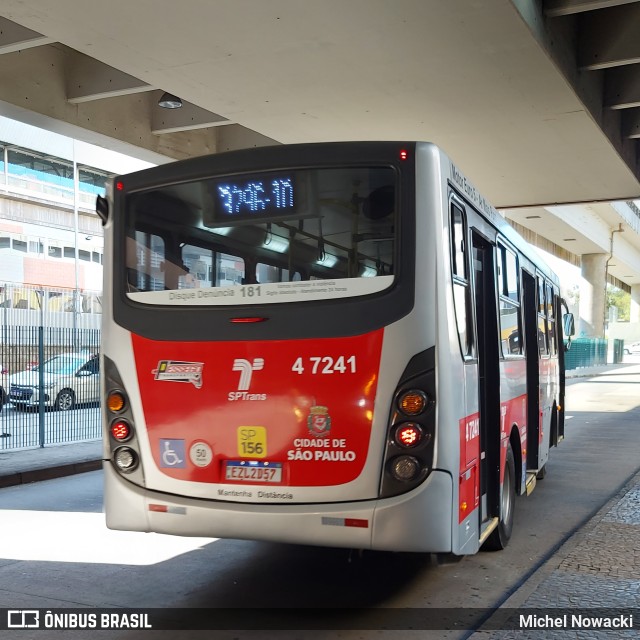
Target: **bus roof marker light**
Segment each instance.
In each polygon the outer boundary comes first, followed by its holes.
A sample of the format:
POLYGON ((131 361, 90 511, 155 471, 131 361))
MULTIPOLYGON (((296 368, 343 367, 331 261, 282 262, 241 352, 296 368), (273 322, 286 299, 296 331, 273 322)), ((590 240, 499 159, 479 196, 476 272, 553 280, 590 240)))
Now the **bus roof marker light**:
POLYGON ((400 160, 404 161, 408 159, 408 151, 404 149, 401 149, 399 153, 400 160))
POLYGON ((116 184, 116 189, 119 191, 123 191, 124 189, 124 185, 122 181, 117 181, 116 184))

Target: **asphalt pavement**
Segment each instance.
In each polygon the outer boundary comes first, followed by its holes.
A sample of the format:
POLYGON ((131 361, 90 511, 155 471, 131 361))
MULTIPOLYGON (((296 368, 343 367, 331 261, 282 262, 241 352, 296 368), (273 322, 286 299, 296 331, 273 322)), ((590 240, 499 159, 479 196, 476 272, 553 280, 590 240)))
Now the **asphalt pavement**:
MULTIPOLYGON (((484 627, 466 636, 475 640, 487 638, 618 638, 640 637, 640 471, 586 523, 559 546, 542 565, 519 586, 486 621, 484 627)), ((101 441, 89 441, 28 450, 0 451, 0 488, 101 469, 101 441)), ((629 374, 640 373, 640 363, 627 363, 571 370, 566 373, 569 379, 616 375, 627 368, 629 374)))

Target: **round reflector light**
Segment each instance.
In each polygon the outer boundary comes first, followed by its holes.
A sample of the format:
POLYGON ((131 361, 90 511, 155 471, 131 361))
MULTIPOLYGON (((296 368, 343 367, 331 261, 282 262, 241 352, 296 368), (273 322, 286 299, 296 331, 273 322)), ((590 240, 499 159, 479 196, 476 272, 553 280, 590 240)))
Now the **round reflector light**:
POLYGON ((118 412, 122 410, 125 406, 125 399, 123 394, 119 391, 113 391, 108 394, 107 401, 107 408, 112 412, 118 412))
POLYGON ((115 463, 119 470, 125 473, 128 473, 132 471, 137 467, 138 461, 136 453, 128 447, 120 447, 115 453, 114 457, 115 463))
POLYGON ((411 456, 399 456, 392 461, 391 468, 391 473, 397 480, 407 482, 413 480, 418 476, 420 469, 420 465, 418 460, 411 456))
POLYGON ((423 412, 427 406, 428 400, 427 395, 423 392, 419 390, 410 390, 403 393, 399 398, 398 405, 402 412, 409 416, 414 416, 423 412))
POLYGON ((111 425, 111 433, 115 440, 123 441, 130 437, 131 433, 131 429, 129 424, 124 421, 120 420, 115 422, 111 425))
POLYGON ((417 446, 421 442, 423 433, 422 429, 417 423, 405 423, 397 426, 395 433, 395 439, 397 444, 404 447, 409 448, 417 446))

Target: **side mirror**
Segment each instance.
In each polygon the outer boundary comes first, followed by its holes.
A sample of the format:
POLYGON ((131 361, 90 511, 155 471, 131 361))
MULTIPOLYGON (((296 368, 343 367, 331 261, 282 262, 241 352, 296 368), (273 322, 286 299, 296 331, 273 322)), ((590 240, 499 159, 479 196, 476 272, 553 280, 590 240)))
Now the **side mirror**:
POLYGON ((108 219, 109 215, 109 204, 107 199, 99 195, 98 194, 96 201, 96 212, 100 218, 104 227, 108 219))
POLYGON ((566 313, 563 317, 563 326, 564 334, 568 337, 575 335, 575 326, 574 317, 572 313, 566 313))
POLYGON ((569 351, 571 344, 571 338, 575 333, 575 326, 574 317, 572 313, 567 313, 563 315, 563 327, 564 335, 568 337, 568 340, 565 346, 565 351, 569 351))

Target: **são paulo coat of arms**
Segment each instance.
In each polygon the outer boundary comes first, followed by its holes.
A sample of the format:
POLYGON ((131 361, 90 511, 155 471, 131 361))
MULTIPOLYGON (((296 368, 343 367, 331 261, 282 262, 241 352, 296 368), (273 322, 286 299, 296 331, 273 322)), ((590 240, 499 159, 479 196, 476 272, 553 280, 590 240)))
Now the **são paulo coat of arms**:
POLYGON ((310 413, 307 419, 307 424, 310 434, 316 437, 327 437, 329 434, 331 426, 331 419, 328 413, 328 408, 324 406, 312 406, 310 409, 310 413))

